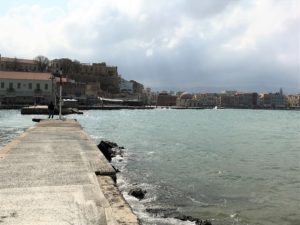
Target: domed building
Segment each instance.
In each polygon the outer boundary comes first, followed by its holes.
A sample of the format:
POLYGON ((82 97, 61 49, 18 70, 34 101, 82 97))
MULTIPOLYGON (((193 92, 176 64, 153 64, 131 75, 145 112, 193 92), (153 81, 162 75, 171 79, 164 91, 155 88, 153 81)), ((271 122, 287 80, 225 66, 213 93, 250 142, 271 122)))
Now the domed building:
POLYGON ((187 92, 184 92, 184 94, 183 92, 177 100, 176 105, 178 107, 189 107, 193 106, 193 95, 187 92))
POLYGON ((188 93, 189 92, 185 92, 180 95, 180 99, 185 100, 189 100, 193 99, 193 98, 192 94, 188 93))

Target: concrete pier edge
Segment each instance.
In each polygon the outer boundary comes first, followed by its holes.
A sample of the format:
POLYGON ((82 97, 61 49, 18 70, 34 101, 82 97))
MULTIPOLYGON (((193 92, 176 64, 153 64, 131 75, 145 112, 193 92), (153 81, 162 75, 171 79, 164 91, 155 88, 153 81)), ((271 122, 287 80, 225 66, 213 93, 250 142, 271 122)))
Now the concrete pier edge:
POLYGON ((118 188, 115 182, 116 172, 98 149, 96 145, 84 131, 80 124, 74 120, 43 120, 14 139, 0 150, 0 175, 1 179, 0 188, 0 222, 4 225, 13 225, 17 224, 24 225, 38 224, 42 225, 87 224, 119 225, 138 225, 140 222, 118 188))

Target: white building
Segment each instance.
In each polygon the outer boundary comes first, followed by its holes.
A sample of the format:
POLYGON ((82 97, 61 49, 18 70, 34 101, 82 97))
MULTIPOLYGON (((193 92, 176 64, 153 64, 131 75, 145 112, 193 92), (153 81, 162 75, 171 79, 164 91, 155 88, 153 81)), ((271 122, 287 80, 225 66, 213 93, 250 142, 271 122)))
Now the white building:
POLYGON ((53 100, 53 96, 55 83, 52 78, 52 74, 48 73, 23 72, 22 72, 0 71, 0 102, 3 104, 46 104, 53 100))
POLYGON ((133 83, 131 82, 121 78, 120 81, 120 92, 127 93, 133 93, 133 83))

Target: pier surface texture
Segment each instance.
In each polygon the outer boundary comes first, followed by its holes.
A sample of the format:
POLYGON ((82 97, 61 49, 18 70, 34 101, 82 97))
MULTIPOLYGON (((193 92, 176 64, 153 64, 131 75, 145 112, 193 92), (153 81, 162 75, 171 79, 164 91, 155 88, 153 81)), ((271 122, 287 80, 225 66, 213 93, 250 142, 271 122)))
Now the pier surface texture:
POLYGON ((7 225, 120 225, 138 225, 138 220, 120 193, 111 177, 115 177, 115 171, 82 128, 79 123, 73 120, 60 121, 56 120, 45 120, 30 128, 3 148, 0 152, 0 224, 7 225))

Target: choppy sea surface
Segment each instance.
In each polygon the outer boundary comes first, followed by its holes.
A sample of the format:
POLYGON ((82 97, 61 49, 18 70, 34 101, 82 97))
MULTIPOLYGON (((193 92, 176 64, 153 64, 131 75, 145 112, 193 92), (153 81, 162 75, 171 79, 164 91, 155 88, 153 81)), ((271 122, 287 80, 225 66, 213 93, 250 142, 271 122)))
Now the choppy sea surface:
MULTIPOLYGON (((97 145, 102 139, 112 141, 125 148, 124 158, 118 157, 113 160, 114 165, 122 171, 118 175, 118 184, 125 197, 139 216, 144 225, 153 225, 194 224, 189 222, 182 222, 173 218, 180 213, 198 218, 211 220, 213 225, 300 225, 300 111, 236 110, 178 110, 156 109, 152 110, 88 111, 84 111, 84 115, 72 115, 68 118, 76 118, 97 145), (132 187, 140 187, 147 191, 146 198, 140 202, 127 194, 132 187)), ((0 147, 32 125, 31 116, 21 116, 19 111, 13 110, 1 110, 0 115, 0 147)))

